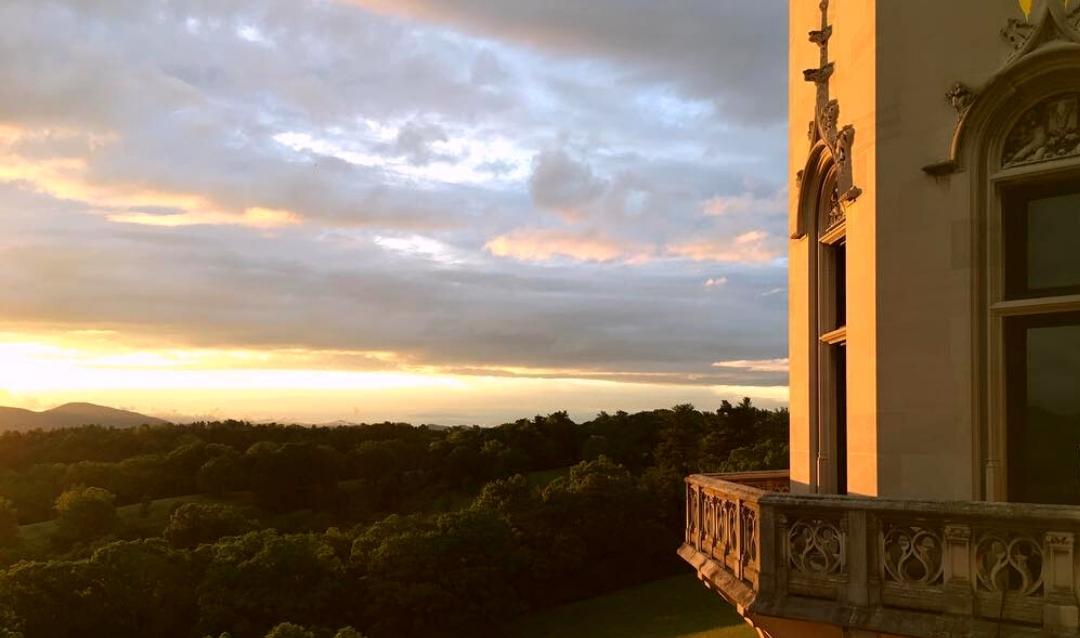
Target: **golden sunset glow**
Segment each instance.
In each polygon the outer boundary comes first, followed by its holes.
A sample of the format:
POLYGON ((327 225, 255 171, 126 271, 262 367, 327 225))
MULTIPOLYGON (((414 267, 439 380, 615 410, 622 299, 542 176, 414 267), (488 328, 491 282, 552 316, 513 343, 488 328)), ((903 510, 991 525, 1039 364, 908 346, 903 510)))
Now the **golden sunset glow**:
POLYGON ((12 332, 0 332, 0 401, 18 407, 38 409, 91 396, 101 401, 166 417, 205 418, 239 414, 258 419, 300 418, 313 423, 345 418, 381 420, 404 414, 435 421, 460 415, 491 423, 517 403, 544 396, 549 410, 569 409, 587 417, 597 411, 648 407, 657 394, 676 402, 688 394, 709 402, 732 396, 751 396, 766 406, 787 401, 787 388, 720 385, 686 386, 665 381, 665 375, 627 375, 613 379, 591 378, 604 375, 584 370, 494 366, 462 374, 435 366, 410 365, 406 359, 392 352, 316 351, 297 349, 231 349, 154 347, 144 341, 137 347, 125 346, 116 332, 85 330, 52 335, 12 332))

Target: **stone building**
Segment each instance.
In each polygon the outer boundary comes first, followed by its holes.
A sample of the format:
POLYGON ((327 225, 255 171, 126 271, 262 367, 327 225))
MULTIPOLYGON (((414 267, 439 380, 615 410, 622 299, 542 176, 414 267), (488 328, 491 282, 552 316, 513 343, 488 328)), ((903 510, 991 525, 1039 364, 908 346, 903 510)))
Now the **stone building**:
POLYGON ((1078 635, 1080 506, 1080 0, 790 0, 790 256, 791 472, 688 478, 687 531, 680 554, 696 568, 703 583, 727 599, 764 635, 776 638, 820 636, 997 636, 1078 635))

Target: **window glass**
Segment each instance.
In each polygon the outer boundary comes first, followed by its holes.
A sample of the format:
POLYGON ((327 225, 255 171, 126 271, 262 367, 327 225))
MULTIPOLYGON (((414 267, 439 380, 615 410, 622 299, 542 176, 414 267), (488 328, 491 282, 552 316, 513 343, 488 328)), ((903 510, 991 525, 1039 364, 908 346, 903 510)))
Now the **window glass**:
POLYGON ((847 316, 847 299, 846 294, 847 274, 846 243, 837 244, 833 249, 835 262, 833 287, 835 302, 835 316, 836 314, 835 328, 843 327, 847 325, 846 314, 847 316))
POLYGON ((1012 500, 1047 503, 1080 504, 1080 317, 1072 314, 1031 319, 1017 319, 1010 327, 1008 354, 1009 361, 1010 441, 1010 467, 1012 500))
POLYGON ((1080 294, 1080 192, 1077 187, 1080 182, 1080 175, 1069 179, 1038 183, 1008 190, 1004 197, 1004 235, 1006 278, 1006 295, 1013 299, 1080 294))
POLYGON ((1028 205, 1027 226, 1027 288, 1031 290, 1043 290, 1080 286, 1080 193, 1031 200, 1028 205))

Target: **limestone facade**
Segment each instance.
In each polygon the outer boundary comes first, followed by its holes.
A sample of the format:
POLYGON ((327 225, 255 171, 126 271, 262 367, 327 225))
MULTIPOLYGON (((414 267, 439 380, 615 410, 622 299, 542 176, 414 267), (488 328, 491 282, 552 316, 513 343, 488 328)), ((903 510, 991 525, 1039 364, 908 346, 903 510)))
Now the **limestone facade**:
POLYGON ((680 552, 707 585, 733 603, 764 636, 1003 636, 1080 635, 1080 373, 1080 0, 790 0, 790 263, 791 468, 785 475, 693 476, 687 482, 687 538, 680 552))

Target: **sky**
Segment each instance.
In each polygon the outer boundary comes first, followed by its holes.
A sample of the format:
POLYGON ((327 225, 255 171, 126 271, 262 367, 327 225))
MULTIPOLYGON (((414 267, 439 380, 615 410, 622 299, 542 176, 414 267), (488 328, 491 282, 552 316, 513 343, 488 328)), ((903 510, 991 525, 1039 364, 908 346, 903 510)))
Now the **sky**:
POLYGON ((565 409, 575 418, 692 403, 706 410, 747 395, 767 407, 786 403, 786 3, 781 0, 592 0, 588 3, 491 0, 4 0, 0 16, 0 404, 41 410, 68 401, 91 401, 173 418, 225 418, 314 422, 339 420, 490 424, 565 409))

